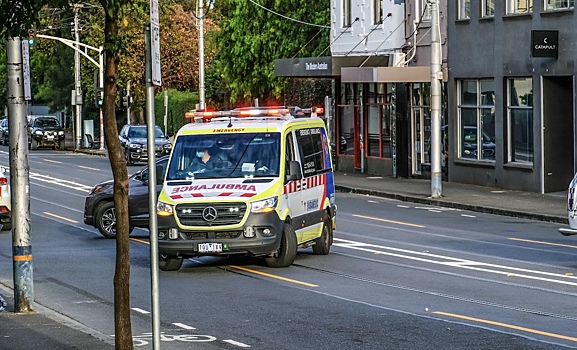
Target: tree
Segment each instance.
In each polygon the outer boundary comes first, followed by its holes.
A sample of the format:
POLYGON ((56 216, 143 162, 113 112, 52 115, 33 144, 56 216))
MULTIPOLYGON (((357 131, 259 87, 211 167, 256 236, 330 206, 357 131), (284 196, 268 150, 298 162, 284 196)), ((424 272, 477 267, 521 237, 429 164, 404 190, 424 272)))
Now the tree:
POLYGON ((219 8, 214 12, 223 16, 217 23, 221 29, 217 33, 215 42, 218 47, 220 73, 231 93, 231 100, 244 100, 256 98, 272 101, 277 100, 282 95, 284 79, 274 76, 274 60, 283 58, 317 56, 329 46, 327 25, 329 24, 330 10, 330 0, 313 1, 301 0, 284 1, 274 0, 262 0, 257 3, 271 11, 266 10, 251 1, 223 0, 214 4, 219 8), (286 17, 300 21, 294 22, 286 17))
POLYGON ((129 224, 128 201, 128 175, 126 163, 118 136, 118 129, 116 121, 116 104, 119 70, 120 54, 124 44, 119 33, 119 20, 121 12, 130 5, 134 5, 134 1, 128 0, 99 0, 104 10, 105 15, 104 34, 104 99, 103 103, 104 125, 104 134, 106 143, 108 147, 108 154, 114 180, 114 198, 116 213, 116 227, 117 231, 116 240, 116 266, 114 278, 115 344, 117 349, 133 349, 132 335, 130 315, 130 295, 129 291, 130 263, 129 224))

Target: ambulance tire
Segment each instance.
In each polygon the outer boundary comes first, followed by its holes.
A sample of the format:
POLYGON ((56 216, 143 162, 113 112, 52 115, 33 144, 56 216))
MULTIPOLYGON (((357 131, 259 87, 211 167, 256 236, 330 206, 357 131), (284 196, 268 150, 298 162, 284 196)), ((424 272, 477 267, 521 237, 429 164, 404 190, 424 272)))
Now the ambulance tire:
POLYGON ((280 246, 278 251, 271 257, 264 258, 268 266, 274 268, 288 267, 293 263, 296 257, 297 251, 297 243, 296 234, 293 228, 289 223, 285 223, 282 237, 280 246))
POLYGON ((160 270, 165 271, 175 271, 180 269, 183 263, 183 258, 181 257, 174 257, 160 254, 159 257, 159 266, 160 270))
POLYGON ((57 150, 64 151, 66 149, 65 146, 65 141, 63 140, 61 141, 57 144, 57 150))
POLYGON ((31 150, 35 150, 38 149, 38 145, 39 143, 35 139, 31 139, 30 148, 31 150))
POLYGON ((321 236, 315 239, 314 243, 316 243, 312 246, 313 254, 318 255, 327 255, 329 254, 333 239, 332 226, 331 218, 327 215, 325 215, 323 227, 321 236))

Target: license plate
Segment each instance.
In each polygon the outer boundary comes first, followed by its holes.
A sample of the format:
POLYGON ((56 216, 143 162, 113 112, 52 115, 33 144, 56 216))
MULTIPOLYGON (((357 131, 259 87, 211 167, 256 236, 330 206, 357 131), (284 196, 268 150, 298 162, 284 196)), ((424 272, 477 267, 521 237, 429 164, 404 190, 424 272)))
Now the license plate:
POLYGON ((198 245, 198 251, 202 253, 218 253, 222 252, 222 243, 201 243, 199 244, 198 245))
POLYGON ((54 136, 50 135, 46 138, 49 140, 53 140, 54 138, 54 136))

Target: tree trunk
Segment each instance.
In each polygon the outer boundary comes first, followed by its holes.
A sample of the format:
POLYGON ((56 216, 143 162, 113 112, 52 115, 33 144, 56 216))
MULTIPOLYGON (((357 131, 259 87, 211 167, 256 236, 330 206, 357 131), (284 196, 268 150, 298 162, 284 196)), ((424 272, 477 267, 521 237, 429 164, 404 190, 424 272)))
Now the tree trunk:
MULTIPOLYGON (((124 156, 119 139, 115 111, 115 103, 117 95, 117 85, 119 58, 118 53, 106 49, 105 54, 103 115, 104 135, 108 150, 108 154, 114 181, 114 197, 116 213, 116 266, 114 278, 114 308, 115 330, 115 349, 133 349, 133 345, 130 314, 130 292, 129 288, 130 266, 129 226, 128 205, 128 173, 124 156)), ((115 46, 113 41, 118 40, 118 9, 110 9, 106 11, 105 28, 105 43, 111 46, 115 46)))

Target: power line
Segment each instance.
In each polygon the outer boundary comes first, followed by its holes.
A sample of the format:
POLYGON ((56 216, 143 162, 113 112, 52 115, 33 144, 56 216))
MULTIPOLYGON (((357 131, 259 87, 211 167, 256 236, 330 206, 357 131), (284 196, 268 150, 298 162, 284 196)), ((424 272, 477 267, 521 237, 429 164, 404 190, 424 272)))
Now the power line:
POLYGON ((353 24, 359 20, 359 17, 356 17, 354 21, 348 26, 344 28, 338 36, 331 42, 329 44, 317 57, 319 57, 328 49, 329 49, 332 44, 337 40, 345 33, 346 33, 348 29, 352 27, 353 24))
MULTIPOLYGON (((368 40, 368 38, 373 31, 379 28, 379 25, 376 25, 375 27, 371 29, 369 33, 360 40, 348 53, 343 56, 348 56, 349 54, 353 52, 353 50, 357 48, 364 40, 368 40)), ((386 17, 383 20, 383 21, 392 16, 391 12, 390 14, 389 12, 386 17)))
POLYGON ((249 0, 250 2, 263 9, 285 19, 293 21, 302 24, 317 27, 330 29, 332 27, 328 26, 318 25, 317 24, 309 23, 294 19, 278 13, 271 10, 259 4, 252 0, 249 0))

